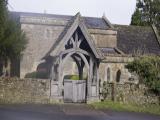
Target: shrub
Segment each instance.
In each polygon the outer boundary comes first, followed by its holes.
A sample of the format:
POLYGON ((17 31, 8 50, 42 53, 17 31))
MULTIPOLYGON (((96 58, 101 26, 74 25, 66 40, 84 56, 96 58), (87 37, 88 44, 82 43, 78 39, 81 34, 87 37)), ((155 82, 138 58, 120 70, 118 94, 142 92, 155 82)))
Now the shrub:
POLYGON ((25 75, 25 78, 33 78, 46 79, 48 78, 48 76, 46 72, 38 72, 34 71, 36 72, 28 73, 25 75))
POLYGON ((109 93, 107 85, 107 82, 105 80, 103 83, 102 90, 102 95, 104 101, 107 97, 109 93))
POLYGON ((33 73, 27 73, 25 76, 25 78, 36 78, 36 72, 31 72, 33 73))
POLYGON ((131 72, 135 72, 139 75, 140 81, 141 82, 145 84, 146 85, 157 94, 158 94, 160 98, 160 57, 158 56, 144 56, 136 59, 132 62, 131 62, 127 65, 126 66, 131 72))

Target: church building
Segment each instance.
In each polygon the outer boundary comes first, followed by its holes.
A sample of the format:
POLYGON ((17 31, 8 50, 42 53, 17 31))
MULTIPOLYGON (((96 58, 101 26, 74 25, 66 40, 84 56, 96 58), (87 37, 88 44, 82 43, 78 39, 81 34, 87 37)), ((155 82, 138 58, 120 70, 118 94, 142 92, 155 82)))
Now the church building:
POLYGON ((12 17, 21 24, 21 28, 25 33, 28 40, 27 46, 20 61, 19 70, 19 74, 20 78, 24 78, 33 73, 40 74, 39 76, 52 80, 53 90, 53 97, 58 98, 65 96, 67 102, 70 93, 78 89, 78 92, 74 94, 81 94, 79 98, 74 98, 73 102, 74 101, 83 101, 95 99, 98 99, 100 88, 100 86, 104 81, 109 82, 114 82, 118 84, 123 84, 129 82, 137 83, 138 79, 134 73, 130 73, 125 66, 127 63, 133 61, 134 57, 141 55, 160 55, 160 40, 155 27, 154 26, 146 27, 137 26, 119 25, 111 24, 109 20, 104 15, 100 18, 92 17, 85 17, 78 13, 74 16, 62 15, 49 14, 31 13, 15 12, 11 12, 12 17), (79 87, 73 89, 73 91, 69 89, 70 83, 75 84, 79 87), (65 89, 70 92, 64 94, 65 89), (73 79, 79 79, 77 80, 72 80, 73 79))

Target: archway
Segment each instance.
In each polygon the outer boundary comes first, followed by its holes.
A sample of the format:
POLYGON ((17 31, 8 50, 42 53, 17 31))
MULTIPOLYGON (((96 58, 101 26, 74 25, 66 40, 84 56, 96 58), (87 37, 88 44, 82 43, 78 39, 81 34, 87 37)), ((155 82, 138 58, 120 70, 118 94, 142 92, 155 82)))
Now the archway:
POLYGON ((86 102, 87 96, 87 83, 89 79, 89 64, 86 56, 80 52, 76 52, 66 53, 64 52, 65 54, 62 53, 61 69, 62 68, 61 72, 63 83, 63 96, 64 102, 86 102), (85 72, 87 72, 86 77, 84 74, 84 68, 88 69, 85 72), (75 71, 74 71, 75 69, 73 68, 76 63, 76 65, 77 70, 75 71), (70 74, 68 73, 72 73, 72 74, 70 74), (73 73, 77 73, 75 74, 73 74, 73 73), (77 75, 79 76, 76 76, 77 75))

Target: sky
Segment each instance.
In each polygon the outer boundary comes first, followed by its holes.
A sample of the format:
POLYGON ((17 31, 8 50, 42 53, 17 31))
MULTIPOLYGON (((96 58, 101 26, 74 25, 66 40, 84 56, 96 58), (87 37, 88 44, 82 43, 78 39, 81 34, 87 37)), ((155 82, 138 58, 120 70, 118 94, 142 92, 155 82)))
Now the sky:
POLYGON ((78 12, 80 12, 82 16, 97 17, 102 17, 104 13, 105 14, 109 21, 114 24, 120 24, 129 25, 131 20, 131 17, 135 9, 136 4, 136 0, 9 0, 9 10, 13 11, 24 12, 44 13, 53 14, 71 15, 75 15, 78 12))

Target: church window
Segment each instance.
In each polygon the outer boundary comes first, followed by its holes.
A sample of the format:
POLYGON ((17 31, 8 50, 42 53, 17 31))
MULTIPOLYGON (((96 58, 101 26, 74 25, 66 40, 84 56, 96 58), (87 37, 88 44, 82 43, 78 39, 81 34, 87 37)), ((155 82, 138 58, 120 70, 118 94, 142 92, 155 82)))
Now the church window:
POLYGON ((116 74, 116 81, 117 83, 120 82, 121 75, 121 71, 119 69, 116 74))
POLYGON ((107 68, 107 81, 111 81, 111 73, 110 68, 107 68))

